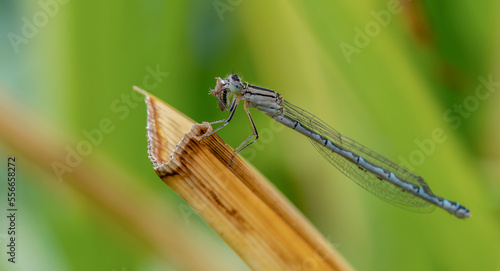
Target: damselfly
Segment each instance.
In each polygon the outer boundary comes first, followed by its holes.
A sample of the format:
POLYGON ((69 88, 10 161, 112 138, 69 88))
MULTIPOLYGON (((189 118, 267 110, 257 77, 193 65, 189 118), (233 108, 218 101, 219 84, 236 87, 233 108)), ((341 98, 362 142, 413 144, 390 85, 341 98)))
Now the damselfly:
POLYGON ((275 120, 295 130, 308 137, 318 151, 335 167, 362 187, 384 200, 394 204, 414 211, 425 212, 430 212, 437 206, 460 218, 466 218, 471 215, 470 211, 464 206, 435 195, 421 177, 399 166, 380 155, 349 138, 345 137, 320 119, 308 112, 284 100, 280 94, 272 90, 242 82, 241 78, 235 74, 231 74, 226 79, 216 78, 217 82, 215 89, 209 92, 218 98, 218 107, 223 111, 227 109, 230 113, 227 119, 213 122, 211 124, 225 122, 208 135, 216 132, 228 124, 232 119, 240 101, 244 101, 244 107, 251 124, 253 133, 236 148, 232 162, 237 154, 255 142, 259 137, 248 108, 256 108, 275 120))

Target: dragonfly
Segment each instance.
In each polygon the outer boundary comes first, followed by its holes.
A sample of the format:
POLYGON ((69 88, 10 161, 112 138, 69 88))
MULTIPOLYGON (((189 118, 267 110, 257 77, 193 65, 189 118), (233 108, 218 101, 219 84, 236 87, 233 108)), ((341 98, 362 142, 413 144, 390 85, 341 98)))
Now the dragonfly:
POLYGON ((259 136, 250 112, 248 108, 255 108, 280 123, 306 136, 323 157, 341 172, 363 188, 389 203, 417 212, 432 212, 436 206, 459 218, 466 218, 471 216, 469 209, 457 202, 451 201, 434 194, 423 178, 398 165, 386 158, 338 132, 326 123, 307 111, 283 99, 282 95, 270 89, 253 85, 243 81, 238 75, 232 73, 224 79, 217 77, 215 89, 211 89, 209 94, 214 95, 217 99, 218 106, 221 111, 229 110, 229 116, 225 119, 209 123, 211 124, 224 123, 205 136, 202 140, 226 126, 232 119, 240 102, 244 101, 244 109, 249 119, 253 132, 234 151, 230 166, 237 154, 258 140, 259 136))

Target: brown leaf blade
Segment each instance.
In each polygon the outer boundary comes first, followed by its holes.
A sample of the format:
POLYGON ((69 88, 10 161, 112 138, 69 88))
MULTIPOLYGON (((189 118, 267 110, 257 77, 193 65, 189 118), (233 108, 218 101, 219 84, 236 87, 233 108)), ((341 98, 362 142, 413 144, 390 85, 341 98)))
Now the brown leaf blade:
POLYGON ((181 113, 145 91, 134 88, 145 95, 148 113, 147 130, 149 156, 157 173, 161 179, 185 200, 224 240, 253 270, 352 270, 349 264, 341 257, 280 192, 240 157, 236 157, 230 168, 228 165, 234 152, 215 133, 200 142, 201 138, 213 129, 208 123, 196 124, 181 113))

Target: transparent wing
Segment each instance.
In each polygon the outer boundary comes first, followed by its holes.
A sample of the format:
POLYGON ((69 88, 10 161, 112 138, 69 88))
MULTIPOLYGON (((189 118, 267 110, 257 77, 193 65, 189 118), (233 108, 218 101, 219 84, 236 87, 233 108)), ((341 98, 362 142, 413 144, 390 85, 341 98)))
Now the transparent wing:
MULTIPOLYGON (((282 104, 285 110, 285 116, 298 122, 304 127, 328 139, 338 147, 354 153, 363 158, 366 162, 389 171, 396 175, 399 179, 420 187, 424 188, 428 193, 432 193, 427 185, 421 177, 417 176, 351 139, 344 136, 312 114, 284 100, 282 104)), ((380 179, 373 174, 360 168, 349 160, 311 139, 310 140, 316 149, 334 166, 344 174, 365 189, 380 198, 388 202, 412 211, 421 212, 430 212, 434 210, 435 206, 428 202, 410 193, 387 181, 380 179)))

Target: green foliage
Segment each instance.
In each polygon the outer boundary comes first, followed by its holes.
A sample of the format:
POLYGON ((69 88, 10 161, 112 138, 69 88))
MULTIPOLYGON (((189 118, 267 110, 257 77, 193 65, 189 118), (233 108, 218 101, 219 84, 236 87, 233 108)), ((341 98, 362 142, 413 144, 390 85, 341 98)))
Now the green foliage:
MULTIPOLYGON (((217 111, 215 99, 207 94, 216 76, 224 77, 233 70, 249 82, 276 90, 288 100, 315 114, 343 133, 396 162, 409 161, 407 165, 424 177, 436 194, 461 202, 472 210, 472 218, 461 221, 439 210, 431 214, 417 214, 396 208, 377 199, 337 172, 303 138, 292 131, 275 128, 268 118, 255 110, 254 117, 257 127, 269 131, 267 139, 244 156, 275 183, 329 239, 354 267, 363 270, 498 270, 499 235, 498 230, 498 160, 500 156, 498 109, 500 96, 498 84, 486 98, 479 98, 476 89, 491 77, 494 82, 500 81, 494 56, 498 56, 498 4, 492 0, 479 4, 467 1, 440 2, 350 1, 216 1, 132 1, 126 2, 72 1, 59 7, 34 37, 19 45, 17 55, 7 41, 2 45, 1 84, 23 91, 15 93, 77 139, 86 138, 82 132, 96 129, 104 118, 112 121, 113 131, 106 134, 91 156, 103 155, 141 179, 141 183, 151 194, 168 198, 164 204, 182 203, 153 173, 146 152, 144 103, 133 99, 132 85, 141 86, 199 122, 223 119, 227 115, 217 111), (445 134, 446 140, 438 143, 432 138, 436 128, 445 134), (462 103, 462 114, 455 108, 462 103)), ((85 201, 77 197, 55 199, 49 188, 26 200, 26 208, 48 219, 42 228, 32 224, 23 226, 44 235, 51 235, 54 242, 45 253, 62 263, 60 269, 89 270, 101 265, 102 270, 140 269, 148 259, 139 239, 124 243, 124 229, 101 216, 89 217, 100 206, 86 206, 85 201), (54 208, 61 208, 61 215, 54 214, 54 208)), ((35 0, 24 6, 9 5, 2 12, 13 12, 3 18, 2 37, 11 32, 20 33, 25 22, 44 9, 35 0)), ((233 122, 219 134, 234 147, 252 132, 245 114, 240 110, 233 122)))

